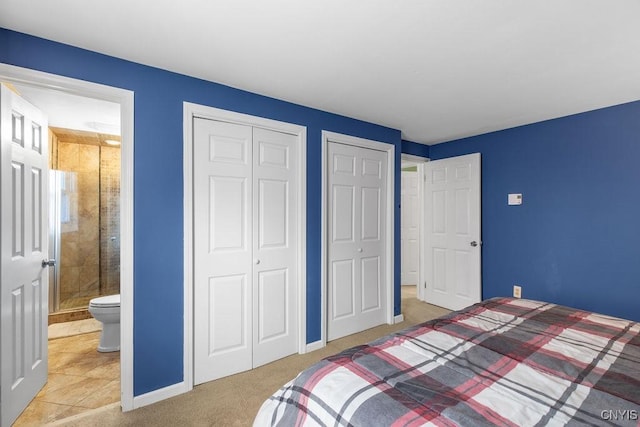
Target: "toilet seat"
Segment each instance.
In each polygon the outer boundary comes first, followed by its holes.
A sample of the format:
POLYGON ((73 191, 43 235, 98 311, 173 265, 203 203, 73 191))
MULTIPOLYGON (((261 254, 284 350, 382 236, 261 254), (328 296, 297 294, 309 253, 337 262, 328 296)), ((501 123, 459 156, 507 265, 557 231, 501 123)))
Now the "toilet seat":
POLYGON ((102 297, 95 298, 91 300, 89 305, 92 307, 101 308, 107 308, 120 307, 120 294, 111 295, 102 297))

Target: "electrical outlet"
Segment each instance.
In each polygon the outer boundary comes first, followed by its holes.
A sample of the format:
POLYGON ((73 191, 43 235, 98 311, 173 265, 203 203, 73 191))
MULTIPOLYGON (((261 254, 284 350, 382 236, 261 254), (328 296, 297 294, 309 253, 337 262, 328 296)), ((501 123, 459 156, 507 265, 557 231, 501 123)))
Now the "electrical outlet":
POLYGON ((513 297, 517 298, 521 298, 521 286, 517 285, 514 285, 513 288, 513 297))

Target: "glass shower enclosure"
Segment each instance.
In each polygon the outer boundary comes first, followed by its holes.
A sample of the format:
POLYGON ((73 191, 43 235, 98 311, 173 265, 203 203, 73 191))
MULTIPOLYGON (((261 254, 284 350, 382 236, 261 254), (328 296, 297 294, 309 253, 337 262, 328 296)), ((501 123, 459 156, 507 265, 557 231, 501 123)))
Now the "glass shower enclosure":
POLYGON ((49 313, 83 312, 88 317, 86 311, 90 300, 98 296, 119 293, 120 280, 119 245, 119 183, 104 179, 99 172, 92 174, 73 171, 50 170, 50 180, 49 228, 50 232, 49 258, 57 260, 55 267, 50 269, 49 313))

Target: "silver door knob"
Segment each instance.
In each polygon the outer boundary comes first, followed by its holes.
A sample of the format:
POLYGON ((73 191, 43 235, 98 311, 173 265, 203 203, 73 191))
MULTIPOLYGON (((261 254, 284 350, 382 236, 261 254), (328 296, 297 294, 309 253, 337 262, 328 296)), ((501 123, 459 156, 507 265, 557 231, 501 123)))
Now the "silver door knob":
POLYGON ((478 245, 479 244, 475 241, 471 241, 473 242, 470 242, 470 245, 473 247, 477 247, 478 245))
POLYGON ((258 259, 254 259, 254 264, 258 265, 259 263, 260 265, 260 260, 258 259))
POLYGON ((363 249, 362 248, 358 248, 357 251, 359 252, 363 252, 363 249))
POLYGON ((49 260, 43 260, 41 266, 42 264, 42 268, 44 268, 48 266, 51 267, 55 266, 56 261, 55 259, 51 259, 49 260))

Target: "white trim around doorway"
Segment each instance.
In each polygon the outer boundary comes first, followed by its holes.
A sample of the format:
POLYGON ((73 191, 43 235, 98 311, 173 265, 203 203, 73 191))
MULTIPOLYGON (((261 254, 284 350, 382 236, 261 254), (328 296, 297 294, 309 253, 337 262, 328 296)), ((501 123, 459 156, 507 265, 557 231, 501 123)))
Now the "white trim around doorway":
POLYGON ((386 203, 387 211, 385 227, 386 243, 386 275, 385 279, 386 287, 385 291, 386 301, 386 320, 388 324, 393 324, 397 321, 402 321, 400 316, 394 316, 394 271, 395 259, 394 255, 395 237, 394 233, 395 215, 395 145, 323 130, 321 138, 322 148, 322 173, 321 210, 322 214, 321 223, 321 341, 308 344, 308 348, 315 350, 327 345, 327 316, 328 304, 327 299, 328 289, 327 271, 328 231, 328 206, 327 169, 329 165, 328 153, 329 143, 333 142, 387 152, 387 198, 386 203))
POLYGON ((308 351, 306 343, 306 185, 307 168, 306 163, 307 130, 305 126, 298 125, 187 102, 183 102, 183 133, 184 219, 184 366, 183 392, 193 389, 193 274, 193 118, 203 118, 257 127, 295 135, 298 137, 299 145, 297 164, 298 194, 298 202, 297 213, 299 218, 296 236, 298 244, 297 264, 298 278, 298 352, 302 354, 308 351))
POLYGON ((118 103, 121 107, 121 188, 120 192, 121 262, 120 285, 121 303, 121 348, 120 352, 121 374, 121 405, 123 412, 136 408, 133 393, 133 353, 134 349, 133 336, 134 278, 133 274, 134 258, 133 246, 134 226, 134 187, 133 182, 134 154, 134 92, 123 89, 52 74, 2 63, 0 63, 0 80, 15 83, 19 83, 46 89, 59 91, 79 96, 93 98, 118 103))

